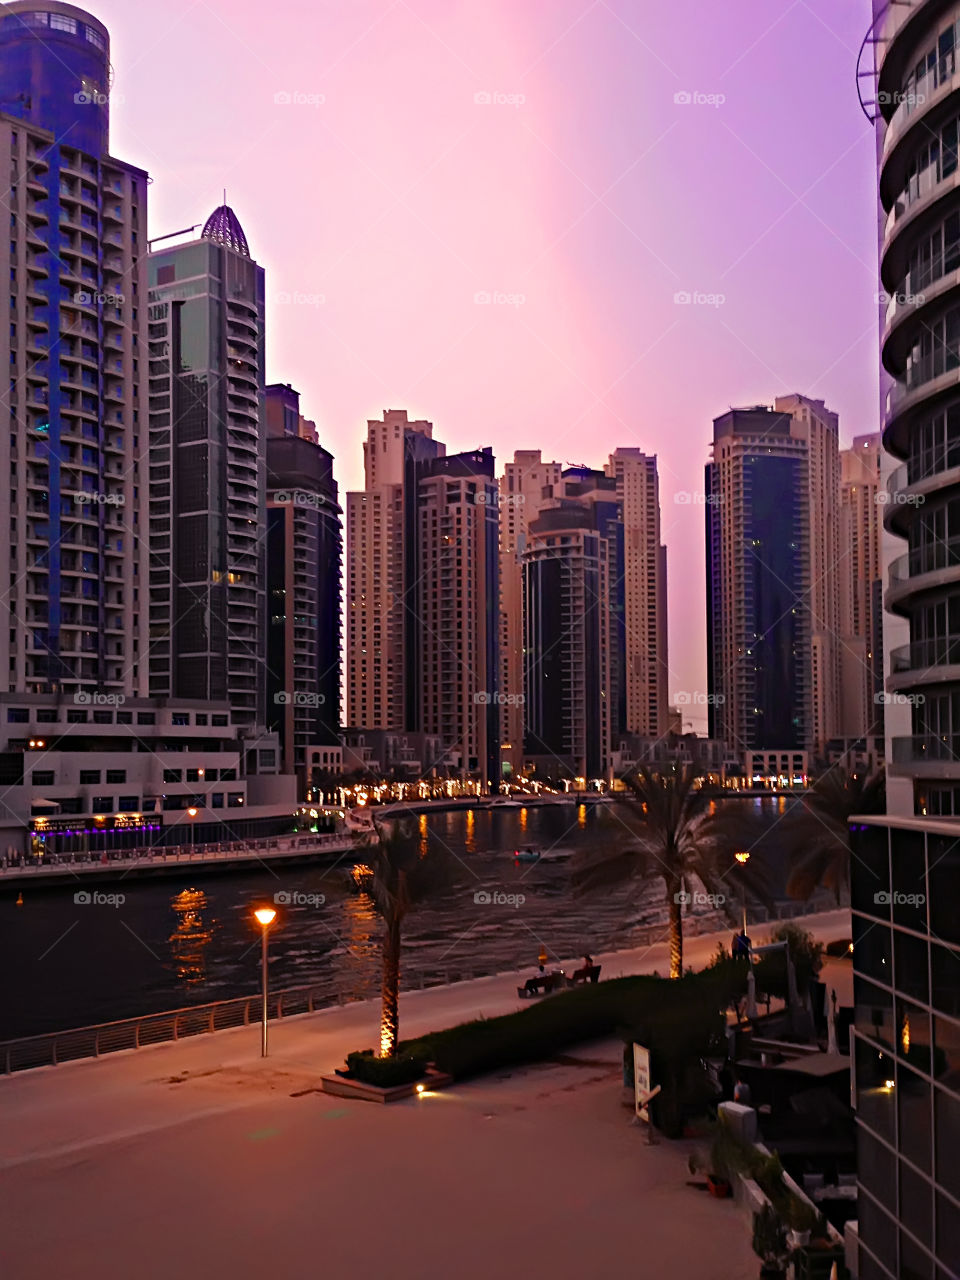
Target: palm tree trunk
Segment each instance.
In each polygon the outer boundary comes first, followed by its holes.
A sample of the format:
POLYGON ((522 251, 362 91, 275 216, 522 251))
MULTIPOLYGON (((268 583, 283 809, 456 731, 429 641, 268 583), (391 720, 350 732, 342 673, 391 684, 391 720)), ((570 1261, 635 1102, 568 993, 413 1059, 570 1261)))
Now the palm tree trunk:
POLYGON ((380 1044, 380 1058, 387 1058, 395 1055, 399 1033, 399 997, 401 926, 399 920, 387 922, 382 951, 382 978, 380 1044))
POLYGON ((670 978, 681 978, 683 969, 682 903, 680 899, 683 880, 679 878, 668 885, 669 929, 670 953, 670 978))

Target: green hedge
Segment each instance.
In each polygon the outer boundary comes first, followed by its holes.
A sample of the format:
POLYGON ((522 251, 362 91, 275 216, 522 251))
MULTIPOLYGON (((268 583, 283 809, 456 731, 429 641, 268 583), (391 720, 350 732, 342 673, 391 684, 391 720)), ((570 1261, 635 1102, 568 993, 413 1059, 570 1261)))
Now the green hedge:
POLYGON ((422 1052, 403 1052, 391 1058, 374 1058, 372 1050, 350 1053, 347 1058, 347 1066, 354 1077, 362 1082, 385 1088, 411 1083, 419 1079, 425 1074, 427 1059, 422 1052))
MULTIPOLYGON (((723 1034, 726 1007, 745 987, 745 968, 727 959, 675 981, 646 975, 609 980, 546 997, 530 1008, 500 1017, 469 1022, 401 1044, 400 1054, 426 1055, 441 1070, 459 1079, 548 1058, 578 1043, 618 1034, 627 1040, 635 1039, 652 1047, 654 1076, 668 1096, 673 1089, 678 1104, 695 1093, 702 1104, 703 1083, 699 1060, 723 1034)), ((660 1104, 668 1128, 676 1127, 670 1107, 660 1104)))

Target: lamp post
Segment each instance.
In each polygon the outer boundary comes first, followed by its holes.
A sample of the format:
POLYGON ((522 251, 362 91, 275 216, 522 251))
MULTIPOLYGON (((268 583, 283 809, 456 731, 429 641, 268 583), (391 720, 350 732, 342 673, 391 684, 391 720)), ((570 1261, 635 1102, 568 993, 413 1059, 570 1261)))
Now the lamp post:
POLYGON ((262 935, 261 961, 262 969, 262 1019, 261 1042, 261 1056, 265 1058, 268 1054, 268 958, 267 949, 269 928, 277 914, 274 908, 265 907, 254 910, 254 915, 261 927, 262 935))
MULTIPOLYGON (((741 886, 742 903, 743 913, 743 923, 742 932, 745 937, 747 933, 747 913, 746 894, 745 887, 741 886)), ((734 856, 737 863, 743 866, 750 860, 750 851, 737 851, 734 856)))
POLYGON ((190 844, 189 849, 191 856, 195 848, 195 830, 194 823, 199 811, 198 808, 192 806, 187 809, 187 813, 190 820, 189 828, 190 832, 190 844))

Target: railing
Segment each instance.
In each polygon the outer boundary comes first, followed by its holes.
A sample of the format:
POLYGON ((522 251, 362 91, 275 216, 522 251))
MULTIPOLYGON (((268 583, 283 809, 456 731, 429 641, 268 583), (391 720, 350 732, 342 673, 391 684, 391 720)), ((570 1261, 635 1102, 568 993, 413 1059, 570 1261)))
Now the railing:
POLYGON ((894 764, 922 764, 926 762, 951 763, 960 767, 960 737, 951 739, 929 734, 896 737, 892 738, 893 760, 894 764))
POLYGON ((890 650, 891 673, 899 674, 911 671, 922 671, 942 666, 960 664, 960 636, 949 636, 917 641, 890 650))
POLYGON ((49 855, 40 860, 24 859, 20 864, 0 868, 0 877, 19 876, 26 872, 38 875, 61 872, 72 867, 92 870, 123 862, 126 867, 152 866, 181 863, 221 862, 228 858, 260 858, 265 854, 306 853, 337 844, 349 848, 353 842, 351 833, 331 833, 201 845, 143 846, 127 850, 100 850, 49 855))
MULTIPOLYGON (((0 1073, 5 1074, 133 1049, 137 1049, 261 1022, 263 1010, 262 996, 258 994, 77 1028, 0 1042, 0 1073)), ((270 992, 267 1004, 268 1021, 367 1000, 368 996, 330 992, 327 985, 312 984, 270 992)), ((473 966, 469 968, 420 971, 403 989, 425 989, 488 977, 507 977, 520 971, 503 972, 473 966)), ((630 936, 631 951, 669 943, 669 925, 665 922, 636 931, 630 936)), ((724 932, 727 922, 715 915, 684 917, 684 938, 724 932)), ((833 909, 834 903, 821 904, 786 902, 778 904, 775 919, 785 919, 823 909, 833 909)), ((772 920, 767 910, 750 905, 748 915, 752 927, 772 920)))

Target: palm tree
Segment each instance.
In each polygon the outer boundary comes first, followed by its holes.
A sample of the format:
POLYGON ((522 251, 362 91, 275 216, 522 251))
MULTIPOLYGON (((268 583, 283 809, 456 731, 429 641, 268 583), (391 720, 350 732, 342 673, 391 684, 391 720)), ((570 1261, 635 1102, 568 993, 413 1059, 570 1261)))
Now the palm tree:
POLYGON ((885 774, 883 768, 871 773, 850 772, 841 765, 834 765, 814 779, 799 814, 784 826, 789 838, 789 859, 791 867, 786 889, 793 898, 807 900, 821 883, 833 891, 839 904, 845 890, 849 890, 851 851, 848 822, 851 816, 859 814, 876 814, 885 812, 885 774))
POLYGON ((683 971, 683 936, 682 913, 687 877, 694 873, 708 888, 719 888, 731 867, 736 866, 740 893, 747 883, 762 895, 762 876, 757 867, 736 861, 735 852, 744 845, 746 815, 716 804, 721 792, 706 784, 699 768, 690 763, 659 771, 645 765, 623 779, 629 790, 628 801, 639 820, 638 843, 579 859, 574 868, 574 881, 580 888, 589 889, 641 874, 663 876, 669 913, 670 977, 679 979, 683 971))
POLYGON ((403 921, 414 906, 449 882, 450 862, 443 852, 416 836, 410 823, 398 820, 382 825, 375 820, 376 842, 363 854, 369 861, 354 868, 353 874, 356 887, 366 895, 383 921, 380 1051, 381 1059, 395 1055, 399 1034, 399 993, 403 921))

